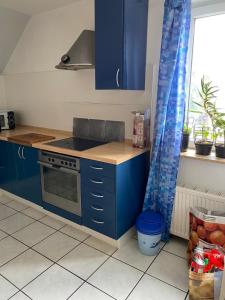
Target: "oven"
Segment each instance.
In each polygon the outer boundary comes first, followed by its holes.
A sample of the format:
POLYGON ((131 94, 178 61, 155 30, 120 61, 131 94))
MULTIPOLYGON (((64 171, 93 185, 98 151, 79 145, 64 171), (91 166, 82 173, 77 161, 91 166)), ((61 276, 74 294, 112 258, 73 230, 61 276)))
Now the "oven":
POLYGON ((81 217, 81 194, 80 171, 80 160, 77 158, 45 151, 40 151, 39 156, 39 162, 41 169, 41 173, 42 191, 43 201, 56 207, 77 215, 81 217))

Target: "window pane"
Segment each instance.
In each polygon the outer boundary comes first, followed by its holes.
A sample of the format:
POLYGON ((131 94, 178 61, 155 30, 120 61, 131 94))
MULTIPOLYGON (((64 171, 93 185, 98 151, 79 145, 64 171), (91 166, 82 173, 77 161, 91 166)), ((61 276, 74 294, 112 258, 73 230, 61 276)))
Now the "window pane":
MULTIPOLYGON (((191 102, 194 101, 199 102, 197 90, 200 86, 201 77, 202 78, 204 74, 206 79, 212 81, 213 86, 218 86, 219 90, 217 96, 216 105, 221 111, 225 111, 225 14, 224 14, 207 17, 200 18, 196 20, 195 29, 194 46, 193 50, 192 73, 191 80, 190 103, 189 110, 199 110, 197 106, 191 102)), ((199 117, 199 114, 193 113, 189 115, 195 119, 199 117)))

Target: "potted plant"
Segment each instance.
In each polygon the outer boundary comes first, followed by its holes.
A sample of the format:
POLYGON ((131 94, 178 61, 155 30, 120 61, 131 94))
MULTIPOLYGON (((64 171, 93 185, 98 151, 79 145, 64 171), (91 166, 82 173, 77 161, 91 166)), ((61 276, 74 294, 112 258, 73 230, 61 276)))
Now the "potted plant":
POLYGON ((210 127, 208 127, 204 125, 200 126, 195 126, 194 131, 194 141, 196 149, 196 154, 201 155, 207 156, 211 154, 212 149, 213 145, 213 133, 210 127))
POLYGON ((185 122, 183 129, 182 139, 181 148, 181 152, 186 152, 188 148, 190 135, 191 133, 191 127, 190 129, 186 123, 185 122))
POLYGON ((215 125, 217 129, 216 136, 215 148, 216 150, 216 157, 223 158, 225 158, 225 118, 224 120, 225 114, 223 113, 217 113, 215 121, 215 125))
POLYGON ((203 155, 210 155, 214 141, 216 125, 216 117, 218 114, 215 103, 215 98, 216 100, 218 90, 216 86, 213 86, 211 81, 206 81, 204 75, 201 80, 201 89, 197 90, 200 98, 200 102, 193 102, 199 107, 200 107, 203 112, 210 118, 212 126, 212 129, 204 123, 200 128, 196 128, 194 136, 195 138, 196 154, 203 155))

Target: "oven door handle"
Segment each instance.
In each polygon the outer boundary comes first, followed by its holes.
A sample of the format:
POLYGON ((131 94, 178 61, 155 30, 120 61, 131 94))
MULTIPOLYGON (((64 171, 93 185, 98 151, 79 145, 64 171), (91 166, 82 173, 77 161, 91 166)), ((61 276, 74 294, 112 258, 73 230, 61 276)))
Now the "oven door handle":
POLYGON ((78 175, 79 173, 79 172, 75 170, 62 167, 55 167, 51 164, 44 162, 38 161, 38 165, 39 164, 42 166, 44 166, 51 169, 56 170, 62 171, 62 172, 70 174, 78 175))

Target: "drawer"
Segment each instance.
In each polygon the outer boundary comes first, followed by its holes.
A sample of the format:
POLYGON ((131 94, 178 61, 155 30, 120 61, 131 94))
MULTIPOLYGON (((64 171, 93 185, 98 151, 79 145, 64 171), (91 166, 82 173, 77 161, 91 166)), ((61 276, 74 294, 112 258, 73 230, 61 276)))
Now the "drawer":
POLYGON ((82 219, 83 217, 83 225, 96 231, 112 238, 115 238, 116 232, 115 216, 113 212, 110 210, 104 210, 104 212, 100 211, 96 211, 92 209, 89 207, 90 208, 85 208, 83 214, 82 219))
POLYGON ((91 175, 86 174, 82 176, 82 193, 83 191, 85 192, 86 190, 91 191, 94 193, 103 193, 104 191, 110 193, 115 193, 115 180, 111 178, 105 177, 103 177, 100 175, 91 176, 91 175))
POLYGON ((84 159, 82 159, 81 162, 81 171, 84 175, 88 175, 92 177, 99 176, 104 177, 115 178, 115 171, 116 167, 114 165, 96 161, 84 159))
POLYGON ((102 211, 102 212, 110 210, 113 215, 115 212, 115 204, 116 206, 115 200, 115 196, 112 194, 105 192, 105 191, 101 193, 97 193, 90 190, 86 190, 82 195, 82 203, 83 209, 90 208, 97 211, 102 211))

